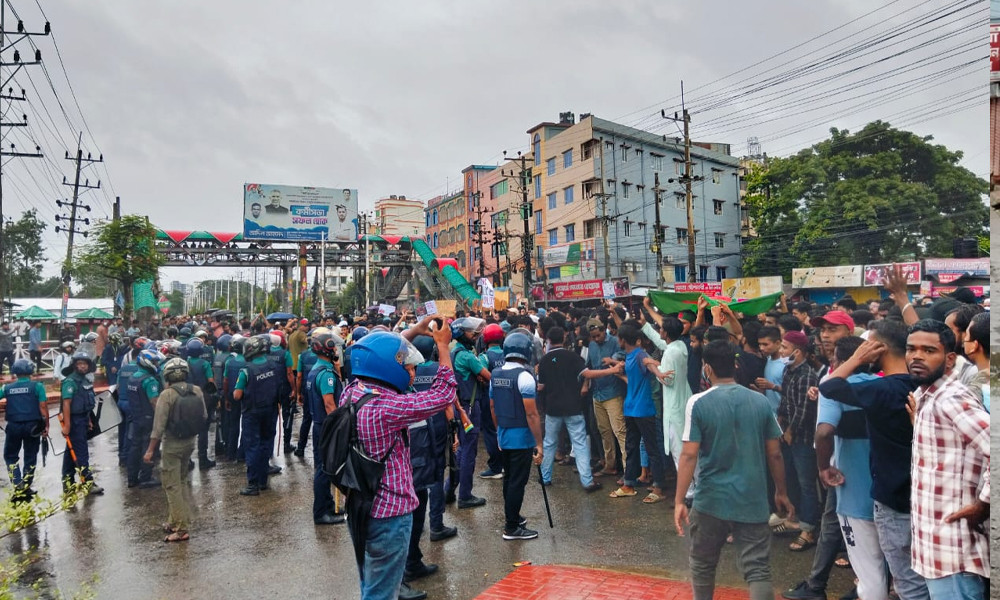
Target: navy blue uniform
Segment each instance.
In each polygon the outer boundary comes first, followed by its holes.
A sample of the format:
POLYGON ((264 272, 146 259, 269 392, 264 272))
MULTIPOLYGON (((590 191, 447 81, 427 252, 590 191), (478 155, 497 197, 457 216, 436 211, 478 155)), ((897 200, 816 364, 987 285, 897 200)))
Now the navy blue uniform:
POLYGON ((3 453, 8 472, 15 488, 30 488, 32 484, 41 440, 40 436, 46 425, 41 412, 45 408, 46 396, 44 386, 38 382, 33 382, 27 377, 21 377, 14 382, 4 385, 0 390, 0 398, 6 398, 5 418, 7 423, 3 453), (20 453, 23 446, 24 452, 24 468, 22 472, 19 462, 20 453))
POLYGON ((265 356, 258 356, 241 370, 234 389, 243 391, 242 406, 242 438, 246 457, 248 486, 266 489, 270 456, 273 450, 276 427, 278 398, 281 387, 281 378, 287 380, 286 373, 283 368, 279 370, 274 361, 265 356))
POLYGON ((96 398, 92 384, 88 381, 86 376, 74 371, 62 383, 61 395, 63 400, 71 399, 70 414, 63 417, 69 419, 70 425, 69 442, 72 447, 76 457, 75 463, 68 447, 63 457, 62 474, 63 481, 73 482, 78 469, 84 481, 89 481, 93 479, 89 466, 89 449, 87 441, 87 434, 90 422, 90 413, 96 405, 96 398))
MULTIPOLYGON (((323 395, 332 394, 335 400, 339 400, 342 387, 334 371, 331 363, 322 359, 318 359, 305 377, 305 393, 306 399, 303 405, 308 405, 312 414, 316 415, 314 422, 314 441, 319 439, 323 423, 327 413, 323 395)), ((323 469, 323 458, 320 446, 314 443, 313 447, 314 469, 314 501, 313 508, 314 520, 335 512, 336 508, 331 491, 331 482, 323 469)))
POLYGON ((152 464, 144 462, 143 456, 149 444, 153 426, 154 407, 153 400, 158 397, 160 389, 157 376, 140 366, 126 383, 126 387, 131 415, 128 436, 129 450, 127 460, 128 487, 133 487, 141 483, 152 479, 152 464))
POLYGON ((298 361, 298 370, 302 377, 301 389, 299 391, 302 407, 302 421, 300 425, 298 438, 296 446, 296 453, 300 455, 304 452, 305 447, 308 441, 309 433, 313 425, 313 420, 311 407, 311 403, 308 398, 306 391, 307 378, 313 367, 319 359, 318 355, 309 348, 300 354, 298 361))

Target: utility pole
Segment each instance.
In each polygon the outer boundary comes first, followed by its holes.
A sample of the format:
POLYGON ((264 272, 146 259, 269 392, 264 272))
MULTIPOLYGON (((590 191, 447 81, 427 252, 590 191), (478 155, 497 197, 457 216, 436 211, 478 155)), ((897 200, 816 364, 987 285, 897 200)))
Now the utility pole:
MULTIPOLYGON (((667 117, 663 109, 660 117, 677 122, 683 122, 684 147, 684 160, 685 170, 684 175, 677 180, 685 185, 687 228, 688 263, 687 270, 687 282, 696 282, 695 261, 695 241, 696 233, 694 225, 692 184, 703 179, 699 176, 695 177, 692 172, 690 126, 690 115, 684 105, 684 89, 682 80, 681 87, 682 111, 680 116, 675 112, 673 117, 667 117)), ((675 182, 672 178, 668 182, 675 182)))
POLYGON ((485 278, 485 261, 483 249, 483 243, 489 243, 487 237, 488 233, 484 229, 482 222, 484 211, 480 204, 481 196, 481 192, 477 191, 472 194, 474 205, 475 218, 473 222, 473 241, 478 245, 479 261, 479 279, 485 278))
MULTIPOLYGON (((14 94, 14 89, 8 85, 16 74, 24 67, 41 64, 41 52, 36 48, 33 61, 22 62, 20 52, 15 49, 10 62, 5 61, 0 56, 0 67, 9 69, 9 73, 0 74, 3 80, 0 84, 0 100, 6 100, 10 104, 27 100, 25 90, 21 89, 19 96, 14 94)), ((7 31, 6 26, 6 2, 0 2, 0 54, 28 38, 35 36, 45 36, 50 34, 50 23, 46 22, 42 33, 25 31, 23 21, 17 20, 16 31, 7 31), (7 38, 9 33, 14 38, 8 45, 7 38)), ((6 258, 4 254, 4 226, 2 172, 0 172, 0 305, 9 295, 7 284, 9 278, 6 273, 6 258)), ((4 163, 4 157, 42 158, 41 148, 36 145, 35 152, 19 152, 12 142, 7 151, 0 147, 0 166, 4 163)), ((20 122, 8 122, 0 118, 0 139, 7 139, 3 128, 12 127, 27 127, 27 114, 23 114, 20 122)), ((5 109, 1 114, 7 114, 5 109)))
MULTIPOLYGON (((530 232, 530 221, 533 207, 528 197, 528 184, 530 180, 530 171, 526 164, 526 157, 518 151, 518 158, 506 158, 506 150, 504 152, 505 159, 520 164, 520 169, 518 175, 522 200, 519 206, 523 223, 523 234, 516 235, 507 233, 504 237, 508 242, 511 237, 520 237, 522 241, 522 251, 524 263, 523 276, 523 291, 524 297, 529 306, 533 305, 531 293, 532 270, 531 263, 531 255, 533 247, 533 236, 530 232)), ((510 171, 502 174, 507 177, 514 177, 514 172, 510 171)))
POLYGON ((90 213, 91 207, 79 201, 80 192, 101 188, 100 180, 96 185, 90 185, 87 178, 82 185, 80 181, 83 168, 91 164, 103 162, 103 155, 95 160, 89 153, 84 158, 82 148, 82 131, 78 138, 78 146, 76 156, 72 158, 67 150, 65 159, 75 163, 75 175, 73 184, 68 183, 64 177, 63 186, 73 187, 73 196, 71 202, 55 201, 60 208, 69 208, 70 214, 68 218, 64 215, 56 215, 56 221, 69 221, 69 227, 55 226, 55 232, 64 231, 68 233, 67 254, 62 270, 63 284, 63 292, 60 319, 64 324, 67 317, 68 303, 72 273, 72 254, 75 234, 79 233, 86 238, 89 233, 77 229, 77 221, 81 221, 86 225, 90 224, 89 218, 78 218, 77 211, 81 208, 90 213))
POLYGON ((664 286, 662 250, 662 245, 664 241, 661 231, 661 218, 660 214, 661 192, 659 177, 659 172, 654 172, 654 211, 655 219, 654 240, 651 246, 651 250, 656 255, 657 275, 657 288, 662 290, 664 286))
POLYGON ((604 156, 604 141, 602 137, 599 141, 599 161, 600 191, 596 196, 601 205, 601 215, 600 219, 602 232, 605 275, 606 280, 611 280, 611 264, 609 242, 609 228, 610 218, 607 213, 607 201, 610 195, 605 192, 604 165, 603 154, 604 156))
POLYGON ((370 299, 370 275, 371 271, 370 264, 370 242, 368 236, 368 214, 359 211, 360 229, 365 242, 365 305, 362 310, 366 312, 368 307, 371 306, 370 299))

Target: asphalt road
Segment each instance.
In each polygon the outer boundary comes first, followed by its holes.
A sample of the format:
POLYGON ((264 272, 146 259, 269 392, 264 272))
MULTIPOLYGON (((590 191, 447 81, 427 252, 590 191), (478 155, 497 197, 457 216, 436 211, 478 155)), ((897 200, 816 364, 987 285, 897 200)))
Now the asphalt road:
MULTIPOLYGON (((95 589, 97 598, 216 598, 225 599, 294 597, 351 599, 360 596, 349 536, 345 526, 315 526, 311 520, 312 460, 286 455, 274 459, 286 469, 271 480, 272 489, 253 499, 238 496, 246 475, 242 464, 222 463, 210 472, 193 471, 192 490, 198 508, 190 542, 165 545, 159 528, 166 515, 166 500, 162 489, 127 489, 124 468, 118 468, 111 435, 103 435, 90 442, 97 480, 106 490, 105 496, 85 498, 78 506, 1 542, 8 552, 37 546, 39 553, 30 573, 42 578, 43 590, 58 590, 69 597, 84 582, 96 577, 95 589)), ((459 527, 459 537, 443 542, 422 541, 426 561, 441 564, 442 572, 415 584, 435 598, 470 599, 509 573, 515 562, 593 566, 684 579, 688 573, 685 540, 674 535, 669 504, 643 505, 639 498, 609 499, 605 491, 589 495, 583 492, 571 467, 558 466, 549 492, 556 529, 546 527, 540 487, 529 485, 523 513, 540 533, 538 540, 508 543, 501 539, 502 511, 501 481, 476 479, 475 492, 489 499, 486 507, 464 510, 448 507, 445 522, 459 527)), ((772 554, 776 591, 792 585, 807 575, 813 552, 794 554, 786 549, 789 538, 776 538, 772 554)), ((58 493, 59 460, 50 456, 39 482, 41 493, 49 498, 58 493)), ((732 549, 726 549, 718 575, 718 584, 742 587, 732 549)), ((851 586, 850 572, 834 568, 829 597, 836 598, 851 586)))

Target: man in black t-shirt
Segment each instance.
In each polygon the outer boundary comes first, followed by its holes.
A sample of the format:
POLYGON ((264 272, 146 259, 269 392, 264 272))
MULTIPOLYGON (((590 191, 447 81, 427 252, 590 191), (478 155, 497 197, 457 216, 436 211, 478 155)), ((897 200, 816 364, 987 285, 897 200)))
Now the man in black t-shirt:
POLYGON ((585 363, 579 355, 563 347, 565 332, 561 327, 555 326, 548 329, 547 338, 552 348, 539 362, 538 393, 541 407, 545 417, 545 430, 543 446, 542 478, 545 485, 550 485, 552 477, 552 468, 560 431, 565 423, 571 441, 581 484, 588 493, 602 488, 601 484, 593 480, 590 459, 591 453, 584 412, 586 408, 580 375, 585 368, 585 363))

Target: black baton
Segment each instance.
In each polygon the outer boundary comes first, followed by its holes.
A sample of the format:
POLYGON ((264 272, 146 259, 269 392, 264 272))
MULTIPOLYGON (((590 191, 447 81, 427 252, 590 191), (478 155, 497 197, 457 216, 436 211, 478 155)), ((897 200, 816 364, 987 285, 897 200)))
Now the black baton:
POLYGON ((537 470, 539 478, 539 482, 541 486, 545 508, 550 528, 554 528, 551 511, 547 495, 547 491, 543 479, 542 474, 541 465, 537 465, 537 470))

